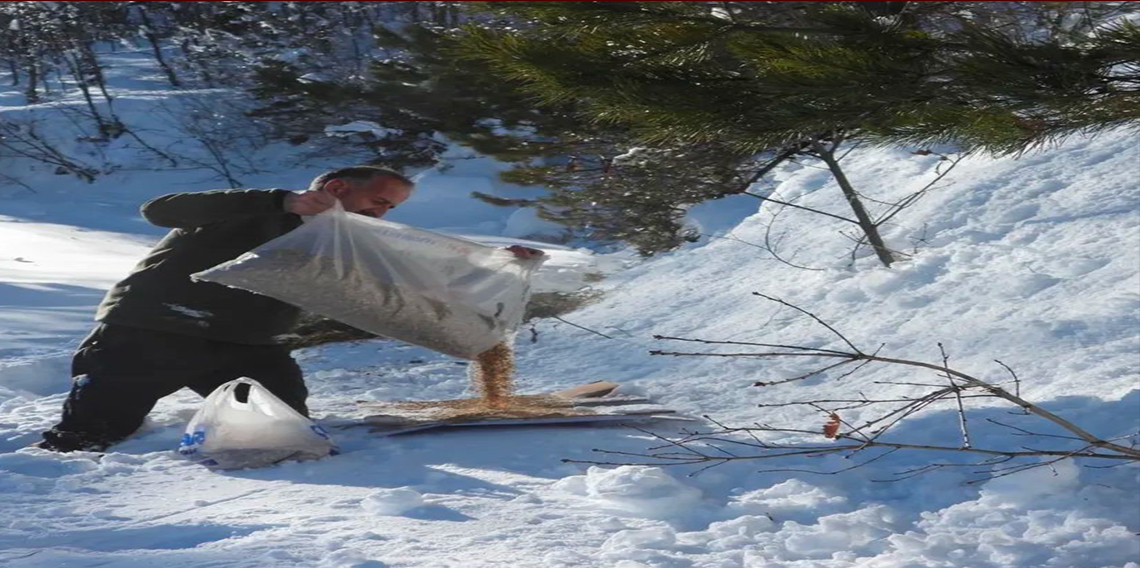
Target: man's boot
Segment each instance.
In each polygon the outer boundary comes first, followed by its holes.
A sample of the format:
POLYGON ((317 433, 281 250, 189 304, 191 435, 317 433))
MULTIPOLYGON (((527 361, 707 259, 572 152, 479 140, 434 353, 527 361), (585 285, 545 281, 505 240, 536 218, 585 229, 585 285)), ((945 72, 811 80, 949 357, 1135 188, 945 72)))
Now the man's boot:
POLYGON ((80 433, 63 431, 54 428, 43 433, 43 440, 32 445, 42 449, 63 453, 78 451, 103 452, 112 444, 103 439, 84 435, 80 433))

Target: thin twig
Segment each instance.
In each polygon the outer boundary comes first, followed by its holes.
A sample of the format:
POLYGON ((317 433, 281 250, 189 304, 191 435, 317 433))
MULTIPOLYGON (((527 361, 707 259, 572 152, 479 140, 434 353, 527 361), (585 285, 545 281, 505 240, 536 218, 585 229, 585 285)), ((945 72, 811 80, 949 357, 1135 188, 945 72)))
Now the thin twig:
POLYGON ((778 385, 806 379, 820 374, 835 368, 852 363, 854 360, 846 360, 810 372, 805 374, 776 381, 760 381, 754 382, 752 386, 765 387, 778 385))
POLYGON ((949 372, 948 361, 948 356, 942 343, 938 343, 941 354, 946 377, 955 396, 957 403, 957 409, 959 417, 959 424, 963 440, 963 446, 967 448, 971 446, 970 438, 967 423, 967 419, 962 399, 961 391, 955 383, 949 372))
POLYGON ((943 179, 947 175, 964 159, 965 154, 952 160, 950 166, 938 173, 935 178, 921 189, 893 204, 892 209, 873 223, 876 227, 880 226, 888 221, 902 211, 916 202, 933 188, 933 186, 943 179))
POLYGON ((722 340, 708 340, 692 338, 684 338, 660 335, 653 335, 653 339, 688 342, 693 342, 705 344, 753 346, 810 351, 846 355, 845 352, 820 348, 784 345, 780 344, 776 344, 722 340))
POLYGON ((613 337, 589 328, 570 322, 558 316, 551 316, 555 319, 579 329, 601 336, 608 339, 614 339, 613 337))
POLYGON ((772 198, 770 197, 745 191, 740 194, 744 195, 748 195, 764 201, 768 201, 773 203, 806 211, 843 221, 850 223, 858 224, 858 221, 823 211, 772 198))
POLYGON ((1014 392, 1015 396, 1020 397, 1020 380, 1014 370, 1000 360, 995 359, 994 361, 1005 369, 1012 377, 1015 384, 1015 388, 1014 392))
POLYGON ((791 308, 808 316, 829 330, 841 339, 844 343, 848 345, 855 354, 862 355, 864 354, 850 341, 846 337, 831 326, 813 314, 799 307, 784 301, 784 300, 766 295, 759 292, 752 292, 752 294, 791 308))
POLYGON ((1047 437, 1051 438, 1064 439, 1078 441, 1084 441, 1079 438, 1074 436, 1067 436, 1034 432, 1012 425, 1001 422, 990 418, 986 418, 986 421, 997 425, 1017 431, 1021 436, 1047 437))
MULTIPOLYGON (((812 313, 784 301, 756 292, 758 296, 794 309, 822 325, 846 343, 851 352, 810 347, 753 342, 710 340, 659 336, 655 338, 706 344, 756 347, 770 351, 734 353, 695 353, 652 351, 654 355, 722 357, 811 357, 839 360, 802 375, 758 384, 771 385, 800 380, 855 362, 856 368, 843 374, 840 379, 872 362, 926 369, 946 378, 947 383, 936 384, 913 381, 872 381, 877 384, 914 386, 931 389, 920 396, 888 396, 873 399, 860 392, 860 398, 842 398, 760 404, 767 408, 805 405, 825 414, 847 429, 825 443, 766 442, 757 433, 772 433, 795 437, 821 437, 824 431, 759 424, 745 428, 734 428, 707 417, 720 430, 711 432, 686 431, 679 437, 670 438, 639 429, 663 443, 643 452, 598 452, 635 458, 639 464, 668 465, 703 465, 701 471, 733 461, 750 459, 811 458, 837 454, 849 459, 871 448, 888 449, 882 455, 833 472, 788 468, 767 470, 833 474, 864 466, 898 450, 955 452, 986 457, 969 463, 931 463, 896 473, 892 479, 872 481, 898 481, 945 468, 976 468, 971 473, 985 475, 971 484, 1054 464, 1067 459, 1107 460, 1125 463, 1140 462, 1140 451, 1135 433, 1102 440, 1065 419, 1021 398, 1019 377, 1007 366, 998 361, 1013 377, 1015 392, 951 368, 944 344, 938 344, 942 359, 938 364, 881 356, 882 343, 870 355, 858 349, 843 334, 812 313), (1009 448, 977 448, 970 434, 965 400, 979 398, 999 398, 1062 428, 1072 435, 1045 434, 987 418, 987 422, 1015 431, 1015 435, 1084 442, 1077 449, 1056 449, 1025 446, 1009 448), (956 446, 902 443, 887 438, 899 423, 937 404, 955 401, 962 443, 956 446), (892 403, 894 408, 876 407, 877 412, 857 425, 847 421, 836 411, 892 403), (1048 458, 1027 463, 1027 458, 1048 458), (851 406, 836 409, 835 404, 851 406), (700 452, 694 446, 709 449, 700 452)), ((579 463, 615 463, 583 461, 579 463)))
MULTIPOLYGON (((791 260, 783 258, 777 250, 780 241, 782 241, 786 231, 773 243, 772 232, 780 215, 787 209, 782 206, 780 208, 772 212, 772 219, 765 225, 764 242, 764 247, 772 256, 777 261, 797 269, 817 271, 822 271, 826 269, 809 267, 793 263, 791 260)), ((811 192, 797 196, 795 199, 801 198, 811 192)), ((795 252, 791 257, 794 258, 795 252)))

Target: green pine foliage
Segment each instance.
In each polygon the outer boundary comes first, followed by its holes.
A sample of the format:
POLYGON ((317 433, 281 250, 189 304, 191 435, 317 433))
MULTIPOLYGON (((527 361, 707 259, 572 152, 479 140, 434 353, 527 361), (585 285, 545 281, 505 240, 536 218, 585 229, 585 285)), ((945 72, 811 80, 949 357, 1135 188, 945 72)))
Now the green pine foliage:
POLYGON ((639 2, 491 3, 490 10, 530 19, 535 25, 508 31, 472 26, 464 43, 470 53, 548 104, 575 103, 599 123, 627 125, 648 143, 727 143, 746 153, 792 144, 838 130, 880 143, 921 145, 947 143, 1000 153, 1017 152, 1067 135, 1136 121, 1137 40, 1135 24, 1123 23, 1079 32, 1040 30, 1034 37, 957 18, 931 29, 934 19, 881 17, 853 3, 831 2, 802 6, 796 18, 758 13, 734 14, 729 3, 639 2), (719 13, 709 9, 715 4, 729 7, 719 13))
POLYGON ((253 121, 279 139, 312 144, 315 154, 369 155, 373 161, 400 168, 447 167, 439 158, 451 140, 515 165, 505 179, 550 188, 549 198, 505 205, 535 207, 543 217, 566 224, 571 237, 629 242, 648 255, 698 237, 682 226, 684 211, 694 204, 743 191, 774 161, 795 154, 814 157, 855 141, 923 147, 940 143, 1011 154, 1070 135, 1137 123, 1140 31, 1125 14, 1136 11, 1136 2, 450 2, 155 2, 13 2, 0 4, 0 62, 31 104, 62 97, 57 78, 80 87, 99 141, 133 132, 116 117, 110 93, 104 90, 98 50, 125 43, 150 49, 172 87, 234 86, 248 89, 260 100, 253 121), (330 139, 325 127, 367 120, 382 126, 370 132, 330 139))
MULTIPOLYGON (((743 191, 749 184, 753 163, 721 146, 703 145, 695 148, 634 147, 618 155, 593 154, 577 155, 550 165, 521 165, 501 176, 507 181, 522 184, 541 184, 550 190, 550 195, 536 202, 541 217, 564 224, 574 229, 576 234, 595 241, 620 241, 633 245, 643 256, 673 249, 686 242, 694 241, 701 236, 683 224, 684 213, 689 206, 743 191)), ((617 143, 598 149, 613 152, 617 143)))
POLYGON ((353 143, 375 151, 375 161, 399 167, 447 166, 437 162, 444 146, 439 135, 516 166, 502 177, 512 183, 544 186, 550 196, 527 202, 501 200, 488 195, 482 198, 498 205, 535 207, 541 217, 567 225, 567 239, 583 238, 604 242, 627 242, 646 255, 670 249, 696 237, 681 224, 686 207, 737 190, 743 184, 751 157, 720 144, 706 144, 695 150, 672 145, 630 150, 642 146, 626 128, 601 125, 584 117, 570 105, 536 104, 532 97, 479 62, 465 61, 454 31, 442 26, 411 24, 395 29, 377 26, 373 39, 386 56, 370 63, 366 80, 355 83, 321 81, 305 76, 303 67, 273 61, 259 67, 254 93, 264 101, 256 115, 272 120, 282 135, 298 142, 320 138, 325 125, 368 119, 393 131, 383 139, 361 138, 353 143))
MULTIPOLYGON (((1135 6, 1118 2, 1105 9, 1087 6, 1079 14, 1062 3, 980 2, 753 2, 485 2, 479 6, 493 17, 512 18, 513 26, 468 26, 462 39, 464 56, 523 88, 541 104, 571 108, 602 128, 627 129, 635 139, 653 148, 719 148, 742 165, 748 155, 805 156, 824 161, 840 187, 863 234, 856 247, 869 244, 887 267, 900 258, 879 235, 879 226, 897 212, 869 212, 838 163, 840 145, 862 142, 917 147, 948 143, 963 151, 1017 153, 1070 135, 1137 123, 1137 27, 1124 19, 1107 22, 1135 6)), ((621 208, 651 201, 652 188, 624 171, 605 188, 591 193, 591 204, 622 202, 621 208)), ((708 192, 709 197, 743 191, 745 185, 708 192)))

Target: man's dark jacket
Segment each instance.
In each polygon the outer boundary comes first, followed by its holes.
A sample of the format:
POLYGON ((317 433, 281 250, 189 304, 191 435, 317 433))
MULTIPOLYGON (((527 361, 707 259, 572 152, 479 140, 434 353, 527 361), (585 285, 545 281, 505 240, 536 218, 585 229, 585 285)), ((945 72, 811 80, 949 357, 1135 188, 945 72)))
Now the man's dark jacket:
POLYGON ((148 202, 141 207, 143 218, 155 225, 173 228, 134 269, 132 273, 109 291, 99 308, 95 319, 101 322, 176 333, 235 343, 256 344, 281 343, 279 337, 289 333, 300 314, 297 308, 274 299, 208 282, 191 281, 190 275, 232 259, 298 227, 302 222, 298 215, 286 212, 283 207, 288 190, 225 190, 166 195, 148 202))

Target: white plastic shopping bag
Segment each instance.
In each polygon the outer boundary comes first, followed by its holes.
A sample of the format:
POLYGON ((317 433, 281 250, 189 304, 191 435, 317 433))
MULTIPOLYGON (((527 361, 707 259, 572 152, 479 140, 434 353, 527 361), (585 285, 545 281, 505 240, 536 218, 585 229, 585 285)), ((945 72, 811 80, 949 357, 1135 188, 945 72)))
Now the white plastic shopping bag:
POLYGON ((337 453, 335 445, 323 429, 282 401, 254 379, 240 378, 221 385, 205 399, 203 405, 191 420, 183 436, 178 452, 210 467, 229 469, 260 467, 288 460, 318 459, 337 453))
POLYGON ((520 259, 507 250, 344 211, 339 202, 333 208, 307 219, 304 225, 233 260, 194 275, 195 279, 218 283, 266 295, 375 334, 404 341, 468 360, 513 336, 521 322, 530 293, 530 278, 545 258, 520 259))

